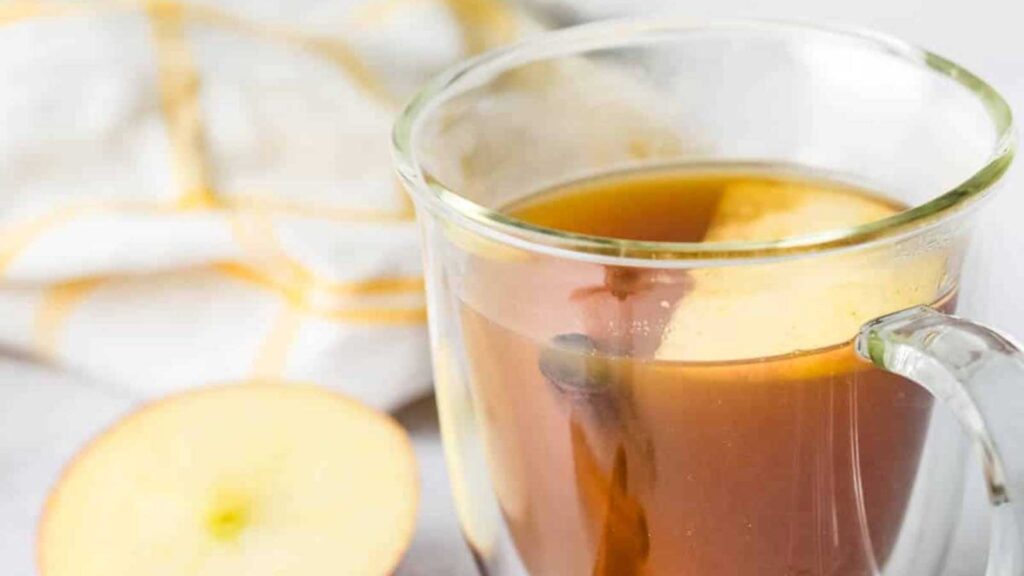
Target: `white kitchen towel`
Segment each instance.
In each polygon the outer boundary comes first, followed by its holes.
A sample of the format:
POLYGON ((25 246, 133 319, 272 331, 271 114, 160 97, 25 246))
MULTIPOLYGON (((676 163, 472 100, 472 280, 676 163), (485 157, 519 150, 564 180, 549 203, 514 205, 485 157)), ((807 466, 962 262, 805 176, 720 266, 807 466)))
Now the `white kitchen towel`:
POLYGON ((266 379, 311 381, 338 389, 380 408, 392 409, 429 388, 430 379, 420 259, 411 203, 394 179, 389 150, 390 126, 401 102, 429 76, 467 55, 514 38, 525 23, 498 0, 214 0, 188 4, 171 1, 0 2, 0 345, 81 372, 141 399, 214 382, 266 379))

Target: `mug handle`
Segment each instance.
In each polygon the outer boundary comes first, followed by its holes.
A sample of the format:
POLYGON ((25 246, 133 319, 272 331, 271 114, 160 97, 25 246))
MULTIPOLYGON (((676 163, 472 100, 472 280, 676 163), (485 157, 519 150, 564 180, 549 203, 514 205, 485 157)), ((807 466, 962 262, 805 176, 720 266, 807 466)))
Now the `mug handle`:
POLYGON ((863 326, 855 342, 858 354, 884 370, 900 375, 919 384, 947 405, 980 451, 993 517, 993 529, 986 576, 1024 576, 1024 541, 1020 530, 1024 525, 1024 355, 1019 346, 993 330, 971 321, 945 314, 924 305, 881 317, 863 326))

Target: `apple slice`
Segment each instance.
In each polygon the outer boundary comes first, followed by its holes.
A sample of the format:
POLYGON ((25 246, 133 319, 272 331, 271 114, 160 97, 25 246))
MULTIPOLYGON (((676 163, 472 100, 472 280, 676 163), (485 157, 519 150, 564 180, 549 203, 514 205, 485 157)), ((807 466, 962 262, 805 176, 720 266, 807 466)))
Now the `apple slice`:
MULTIPOLYGON (((915 305, 932 303, 940 297, 948 253, 941 249, 911 253, 884 247, 773 263, 694 270, 692 290, 681 299, 674 310, 655 356, 663 360, 716 361, 762 358, 837 345, 851 339, 863 323, 875 317, 915 305)), ((767 181, 732 186, 724 191, 704 239, 711 241, 765 241, 854 226, 882 219, 899 211, 897 207, 858 193, 792 183, 767 181)))
POLYGON ((312 385, 255 383, 201 389, 165 398, 128 416, 92 442, 71 464, 49 496, 38 533, 38 563, 42 576, 234 576, 386 575, 393 571, 411 541, 418 502, 418 482, 415 458, 406 432, 388 416, 347 398, 312 385))

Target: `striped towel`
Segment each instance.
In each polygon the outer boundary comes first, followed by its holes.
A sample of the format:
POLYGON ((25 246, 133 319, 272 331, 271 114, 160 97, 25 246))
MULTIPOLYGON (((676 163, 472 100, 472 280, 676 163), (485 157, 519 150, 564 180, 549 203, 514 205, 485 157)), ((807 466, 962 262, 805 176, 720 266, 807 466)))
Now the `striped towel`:
POLYGON ((468 55, 519 35, 525 22, 496 0, 211 0, 187 4, 172 1, 0 2, 0 231, 0 346, 66 367, 142 398, 215 382, 261 379, 312 381, 344 391, 380 408, 395 408, 428 388, 430 380, 420 259, 411 204, 393 177, 389 149, 390 124, 401 102, 432 73, 468 55))

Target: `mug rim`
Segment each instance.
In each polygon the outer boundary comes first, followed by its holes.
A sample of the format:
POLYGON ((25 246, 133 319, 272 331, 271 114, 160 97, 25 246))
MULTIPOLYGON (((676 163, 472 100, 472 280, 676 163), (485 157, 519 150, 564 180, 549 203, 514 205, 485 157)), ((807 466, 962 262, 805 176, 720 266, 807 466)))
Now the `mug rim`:
POLYGON ((870 30, 777 20, 700 20, 672 17, 605 20, 541 33, 461 62, 432 78, 408 103, 395 122, 392 134, 392 151, 398 175, 414 198, 432 213, 470 229, 497 242, 535 253, 605 264, 651 266, 655 260, 681 265, 698 262, 702 267, 784 259, 801 255, 825 253, 899 239, 946 221, 985 196, 1009 168, 1016 150, 1017 140, 1011 107, 991 85, 955 62, 890 35, 870 30), (617 46, 625 46, 647 37, 670 37, 711 31, 726 32, 771 31, 785 33, 816 33, 858 42, 866 49, 883 52, 959 84, 979 100, 995 126, 997 138, 988 157, 969 177, 955 187, 899 213, 866 224, 768 241, 734 242, 671 242, 630 240, 575 233, 533 225, 473 202, 432 179, 419 162, 414 145, 418 126, 444 101, 505 71, 533 62, 617 46))

